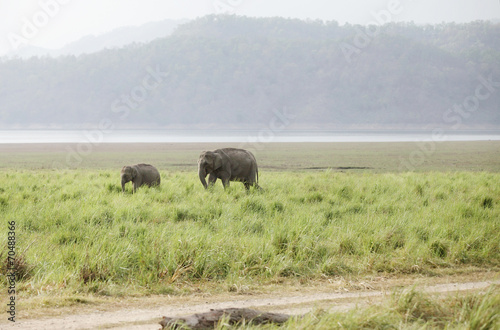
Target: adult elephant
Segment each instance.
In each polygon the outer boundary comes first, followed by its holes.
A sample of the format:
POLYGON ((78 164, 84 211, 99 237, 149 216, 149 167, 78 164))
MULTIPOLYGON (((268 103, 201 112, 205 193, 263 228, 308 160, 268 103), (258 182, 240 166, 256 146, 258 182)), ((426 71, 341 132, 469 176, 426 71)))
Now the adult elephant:
POLYGON ((205 151, 200 154, 198 162, 198 169, 200 181, 206 189, 215 183, 217 179, 221 179, 224 188, 228 187, 230 181, 237 181, 242 182, 247 190, 252 186, 258 187, 258 169, 256 160, 253 154, 249 151, 243 149, 231 148, 224 148, 213 151, 205 151), (205 179, 208 173, 208 185, 205 179))
POLYGON ((121 171, 121 178, 122 192, 126 191, 125 190, 125 184, 131 181, 133 182, 133 191, 135 192, 140 186, 145 185, 151 186, 160 184, 160 174, 157 169, 153 166, 149 164, 137 164, 130 166, 124 166, 121 171))

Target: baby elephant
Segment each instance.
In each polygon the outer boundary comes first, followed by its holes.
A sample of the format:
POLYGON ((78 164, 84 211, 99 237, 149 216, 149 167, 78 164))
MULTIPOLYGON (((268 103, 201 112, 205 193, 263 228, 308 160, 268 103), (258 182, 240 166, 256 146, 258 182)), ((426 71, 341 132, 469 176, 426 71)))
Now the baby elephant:
POLYGON ((128 166, 124 166, 121 171, 121 178, 122 192, 126 191, 125 190, 125 184, 130 181, 134 182, 133 183, 133 191, 135 192, 138 187, 145 185, 151 186, 160 184, 160 175, 158 171, 154 166, 147 164, 138 164, 136 165, 128 166))

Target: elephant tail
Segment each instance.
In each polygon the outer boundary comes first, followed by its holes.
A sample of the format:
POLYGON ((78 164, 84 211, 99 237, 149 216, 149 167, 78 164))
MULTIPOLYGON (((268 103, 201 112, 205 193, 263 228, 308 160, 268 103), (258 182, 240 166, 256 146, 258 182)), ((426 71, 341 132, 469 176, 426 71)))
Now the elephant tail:
POLYGON ((259 181, 258 167, 256 164, 256 180, 257 186, 259 181))
POLYGON ((256 188, 260 191, 264 191, 264 189, 258 184, 259 182, 258 167, 256 167, 256 181, 255 188, 256 188))

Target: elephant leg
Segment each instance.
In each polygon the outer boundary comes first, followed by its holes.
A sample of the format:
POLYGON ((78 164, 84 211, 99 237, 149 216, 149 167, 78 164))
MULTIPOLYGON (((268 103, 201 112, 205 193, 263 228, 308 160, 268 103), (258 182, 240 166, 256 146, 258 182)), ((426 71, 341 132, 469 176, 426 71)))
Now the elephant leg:
POLYGON ((249 190, 250 189, 251 183, 247 181, 245 181, 243 182, 246 190, 249 190))
POLYGON ((215 183, 217 179, 217 176, 212 173, 210 173, 209 176, 208 180, 208 184, 209 186, 213 186, 215 183))
POLYGON ((142 186, 143 182, 143 180, 141 179, 137 179, 133 181, 133 190, 135 193, 137 189, 142 186))
POLYGON ((225 175, 225 173, 222 177, 221 175, 221 179, 224 189, 228 188, 230 185, 230 179, 229 175, 225 175))

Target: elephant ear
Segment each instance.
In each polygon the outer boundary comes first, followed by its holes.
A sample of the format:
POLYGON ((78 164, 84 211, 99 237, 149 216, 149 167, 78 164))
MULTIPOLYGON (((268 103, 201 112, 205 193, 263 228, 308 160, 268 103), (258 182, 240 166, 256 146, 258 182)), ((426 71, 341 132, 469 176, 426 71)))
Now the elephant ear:
POLYGON ((222 163, 223 163, 221 154, 215 153, 214 156, 214 162, 213 166, 214 170, 219 168, 222 167, 222 163))
POLYGON ((132 177, 132 178, 136 178, 138 175, 139 174, 137 168, 135 167, 131 167, 132 177))
POLYGON ((202 152, 202 154, 201 152, 198 160, 198 164, 202 163, 201 162, 205 160, 207 152, 205 151, 202 152))

